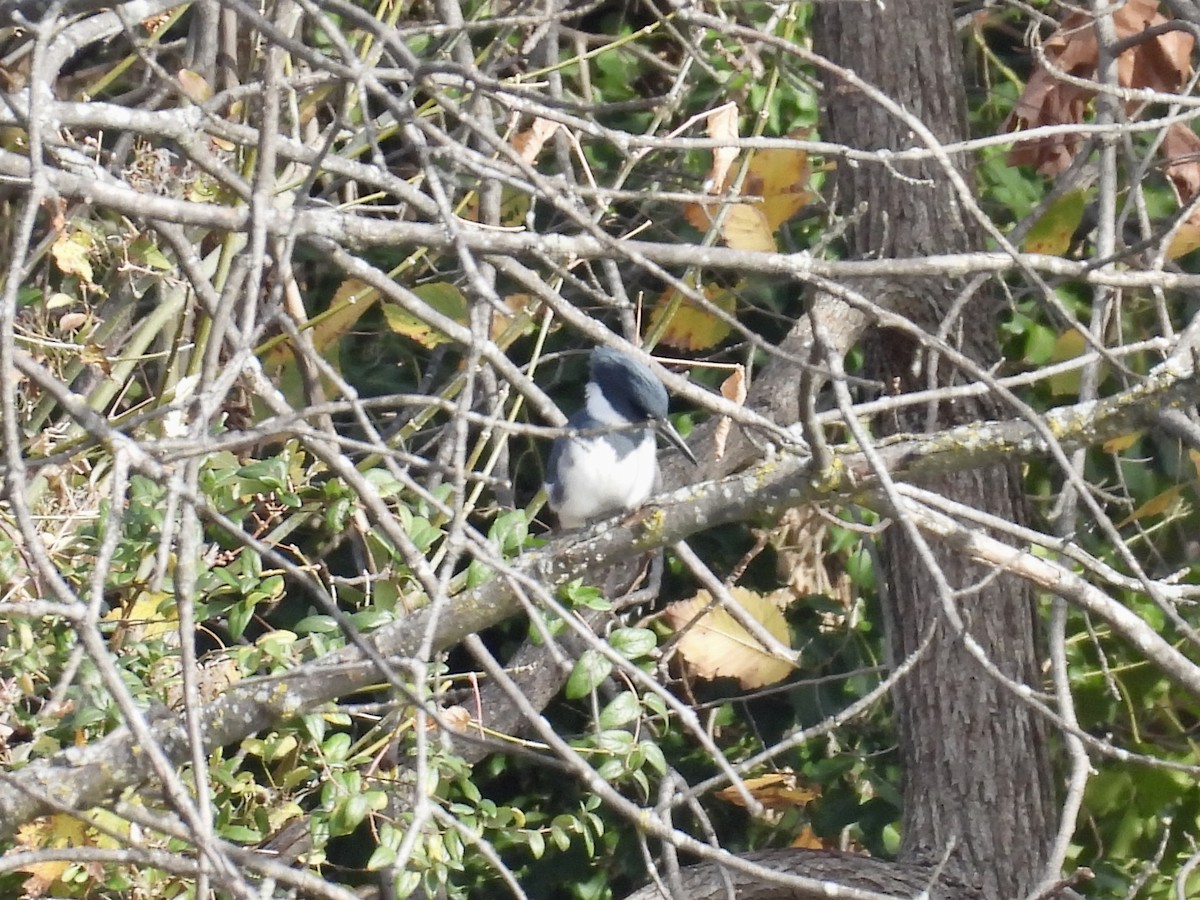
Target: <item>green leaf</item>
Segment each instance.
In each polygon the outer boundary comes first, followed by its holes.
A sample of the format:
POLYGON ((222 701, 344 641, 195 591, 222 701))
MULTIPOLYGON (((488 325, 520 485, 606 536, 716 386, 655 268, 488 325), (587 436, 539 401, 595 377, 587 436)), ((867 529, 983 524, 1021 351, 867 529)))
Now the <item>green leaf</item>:
POLYGON ((375 608, 368 608, 355 613, 350 616, 351 623, 361 631, 370 631, 392 621, 393 617, 389 611, 375 608))
POLYGON ((436 541, 442 537, 443 530, 431 524, 425 517, 414 516, 406 531, 419 551, 424 552, 430 549, 436 541))
POLYGON ((560 594, 565 601, 573 606, 582 607, 602 611, 608 611, 611 607, 611 603, 599 589, 585 584, 580 580, 575 580, 561 587, 560 594))
POLYGON ((570 848, 571 840, 568 832, 556 824, 552 824, 550 830, 551 839, 561 852, 565 852, 570 848))
POLYGON ((129 254, 131 259, 147 267, 159 270, 172 270, 173 265, 156 245, 147 238, 141 237, 129 245, 129 254))
POLYGON ((330 825, 331 835, 342 835, 351 833, 361 824, 370 810, 369 802, 367 796, 359 794, 350 797, 344 802, 337 806, 330 818, 330 825))
POLYGON ((649 766, 660 774, 665 774, 667 767, 666 759, 663 751, 661 747, 658 743, 651 741, 642 741, 639 746, 645 764, 649 766))
POLYGON ((630 732, 620 729, 603 730, 595 737, 595 743, 598 749, 616 756, 624 757, 631 753, 635 745, 635 738, 630 732))
POLYGON ((612 663, 600 653, 592 648, 585 651, 577 662, 566 684, 565 695, 570 699, 577 699, 587 695, 606 679, 612 670, 612 663))
POLYGON ((528 521, 524 510, 515 509, 498 516, 489 531, 489 538, 497 544, 503 553, 515 553, 522 548, 528 536, 528 521))
POLYGON ((367 481, 374 486, 381 498, 385 499, 395 496, 403 490, 404 484, 386 469, 377 467, 368 470, 363 474, 367 481))
POLYGON ((240 825, 227 825, 220 829, 221 836, 227 840, 244 844, 252 844, 260 842, 264 837, 262 833, 256 829, 240 825))
POLYGON ((545 849, 545 840, 542 834, 537 831, 526 831, 524 835, 529 846, 531 853, 535 859, 539 859, 544 855, 545 849))
POLYGON ((316 633, 322 634, 335 632, 339 629, 336 621, 329 615, 315 615, 302 618, 295 626, 295 632, 300 635, 316 633))
POLYGON ((641 705, 638 697, 635 693, 627 691, 621 693, 602 709, 598 718, 599 726, 603 729, 615 729, 635 720, 641 715, 641 705))
POLYGON ((229 610, 227 616, 228 627, 231 635, 234 639, 240 639, 244 633, 246 628, 253 617, 256 605, 253 601, 247 599, 234 604, 229 610))
POLYGON ((330 762, 344 760, 352 743, 350 735, 343 732, 339 732, 330 736, 322 745, 322 752, 325 758, 330 762))
POLYGON ((616 629, 609 635, 609 642, 613 649, 625 657, 632 660, 648 656, 657 646, 657 635, 651 629, 626 627, 616 629))
POLYGON ((379 845, 372 854, 367 863, 367 871, 378 871, 392 865, 396 859, 396 851, 391 847, 379 845))
POLYGON ((252 463, 239 469, 238 476, 245 482, 244 489, 253 492, 269 493, 275 490, 287 487, 288 483, 286 460, 277 457, 252 463))

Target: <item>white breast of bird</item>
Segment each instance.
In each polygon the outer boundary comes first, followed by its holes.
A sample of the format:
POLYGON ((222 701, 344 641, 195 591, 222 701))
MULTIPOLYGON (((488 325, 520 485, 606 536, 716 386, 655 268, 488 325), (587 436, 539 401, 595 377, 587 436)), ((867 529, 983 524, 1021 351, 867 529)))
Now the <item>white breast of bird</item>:
POLYGON ((571 440, 565 448, 561 462, 563 481, 573 481, 577 476, 587 480, 590 490, 570 492, 556 511, 562 528, 577 528, 593 520, 607 517, 639 507, 652 494, 657 476, 656 442, 652 430, 620 433, 617 441, 606 440, 601 437, 581 437, 571 440))

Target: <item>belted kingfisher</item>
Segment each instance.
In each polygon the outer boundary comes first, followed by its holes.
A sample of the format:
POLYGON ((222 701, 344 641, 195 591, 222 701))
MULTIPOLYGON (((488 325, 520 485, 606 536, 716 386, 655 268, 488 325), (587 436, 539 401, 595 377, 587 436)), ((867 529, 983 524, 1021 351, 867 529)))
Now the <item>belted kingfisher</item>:
POLYGON ((667 418, 668 396, 666 389, 648 367, 627 354, 604 346, 593 349, 589 361, 590 376, 585 391, 585 406, 569 418, 568 427, 581 433, 558 438, 551 449, 546 476, 546 488, 550 506, 557 514, 561 529, 576 529, 591 521, 638 508, 649 496, 659 480, 654 432, 659 431, 695 465, 698 461, 667 418))

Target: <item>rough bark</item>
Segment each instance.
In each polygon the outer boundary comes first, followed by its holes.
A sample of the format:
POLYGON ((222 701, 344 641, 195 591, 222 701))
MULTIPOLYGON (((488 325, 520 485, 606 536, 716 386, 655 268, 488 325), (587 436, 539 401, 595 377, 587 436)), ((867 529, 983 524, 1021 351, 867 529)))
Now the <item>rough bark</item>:
MULTIPOLYGON (((982 896, 975 887, 949 878, 937 865, 897 864, 858 855, 789 849, 745 853, 744 859, 785 875, 799 875, 880 895, 910 898, 919 896, 934 900, 981 900, 982 896)), ((838 896, 828 891, 808 891, 786 888, 740 872, 728 870, 724 873, 738 900, 802 900, 838 896)), ((704 864, 685 868, 680 874, 681 887, 687 900, 723 900, 729 896, 727 885, 714 864, 704 864)), ((653 883, 629 896, 625 900, 662 900, 662 892, 653 883)))
MULTIPOLYGON (((937 568, 958 595, 948 598, 903 527, 892 525, 885 537, 889 589, 885 604, 892 654, 900 660, 915 650, 932 619, 941 630, 931 652, 894 695, 905 775, 902 859, 938 857, 953 842, 952 864, 961 878, 978 883, 988 898, 1019 898, 1040 879, 1054 831, 1053 773, 1045 726, 971 655, 949 622, 944 603, 953 603, 976 640, 999 670, 1023 684, 1038 685, 1036 614, 1032 592, 1014 578, 996 578, 945 547, 932 546, 937 568)), ((935 0, 891 0, 886 4, 819 4, 814 42, 817 51, 881 88, 946 142, 964 138, 967 132, 960 45, 952 30, 952 5, 935 0)), ((841 210, 866 209, 847 233, 851 256, 884 258, 984 249, 979 229, 964 213, 944 172, 935 161, 905 166, 839 165, 835 187, 841 210)), ((899 149, 914 143, 908 126, 864 96, 829 79, 823 138, 854 147, 899 149)), ((933 477, 924 485, 958 502, 1018 522, 1025 513, 1016 471, 1005 466, 933 477)), ((873 336, 872 365, 888 389, 898 391, 928 386, 928 362, 915 344, 887 331, 873 336)), ((894 287, 884 303, 932 334, 944 325, 963 284, 946 281, 894 287)), ((1000 304, 986 289, 968 300, 948 337, 984 366, 999 358, 994 331, 1000 304)), ((916 418, 891 423, 892 429, 923 430, 994 413, 986 404, 974 402, 928 411, 922 407, 916 418)), ((956 375, 944 360, 938 364, 938 383, 952 382, 956 375)))

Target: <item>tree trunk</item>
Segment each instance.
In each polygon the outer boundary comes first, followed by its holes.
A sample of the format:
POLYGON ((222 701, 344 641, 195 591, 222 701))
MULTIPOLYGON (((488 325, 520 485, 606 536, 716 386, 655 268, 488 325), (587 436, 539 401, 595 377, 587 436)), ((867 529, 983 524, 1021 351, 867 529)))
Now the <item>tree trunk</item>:
MULTIPOLYGON (((968 630, 1000 671, 1023 684, 1038 686, 1036 609, 1031 591, 1017 579, 999 578, 938 546, 932 548, 938 568, 955 593, 947 598, 902 527, 893 523, 885 537, 889 588, 884 599, 892 657, 900 661, 916 650, 933 622, 938 630, 933 649, 894 693, 905 778, 902 857, 909 862, 942 856, 952 845, 951 864, 961 878, 980 884, 986 897, 1018 899, 1040 880, 1054 834, 1053 773, 1045 725, 970 654, 947 620, 944 603, 954 603, 968 630)), ((886 3, 818 4, 814 40, 816 51, 882 89, 947 143, 967 136, 960 43, 953 32, 951 4, 929 0, 890 0, 886 3)), ((945 171, 934 161, 901 165, 839 163, 836 179, 837 209, 861 215, 846 233, 851 256, 899 257, 985 249, 980 230, 959 205, 945 171)), ((899 149, 918 144, 909 127, 863 94, 826 74, 826 139, 860 149, 899 149)), ((1016 469, 1001 468, 945 475, 925 486, 953 500, 1011 521, 1021 521, 1025 506, 1016 469)), ((964 284, 936 281, 883 286, 873 299, 907 316, 927 334, 943 329, 964 284)), ((927 387, 930 361, 912 340, 886 331, 872 337, 871 367, 890 392, 927 387)), ((995 329, 1000 307, 996 294, 984 289, 966 302, 947 336, 984 367, 999 358, 995 329)), ((993 413, 986 401, 918 408, 917 416, 888 423, 891 430, 925 430, 993 413)), ((944 358, 937 363, 937 384, 951 383, 958 375, 944 358)))

